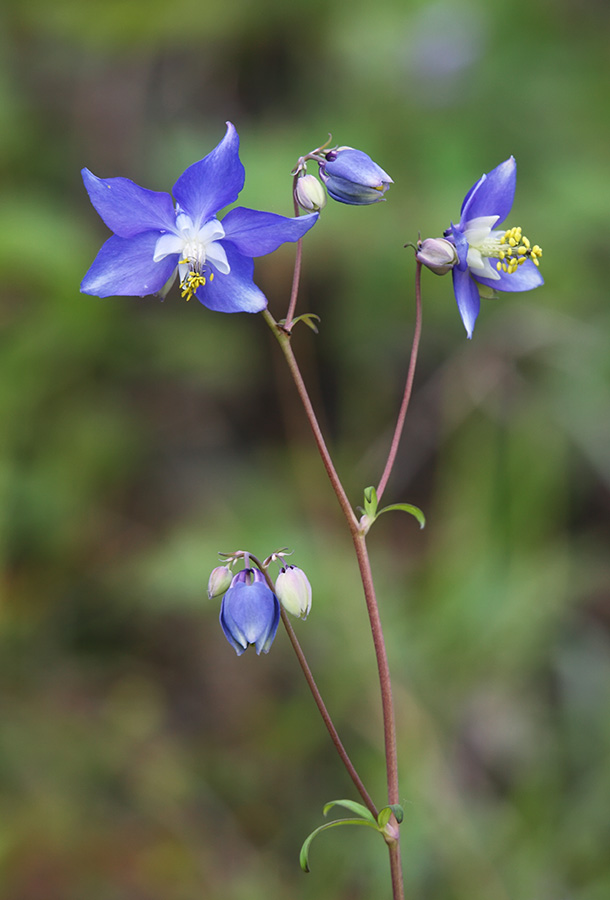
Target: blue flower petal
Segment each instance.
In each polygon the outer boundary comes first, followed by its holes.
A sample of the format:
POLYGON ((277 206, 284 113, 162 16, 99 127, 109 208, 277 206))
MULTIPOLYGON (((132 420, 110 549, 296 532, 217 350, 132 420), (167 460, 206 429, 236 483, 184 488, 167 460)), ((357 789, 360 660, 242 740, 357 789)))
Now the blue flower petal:
POLYGON ((335 159, 323 163, 324 170, 327 175, 361 185, 379 189, 384 183, 392 185, 393 181, 389 175, 364 152, 353 148, 346 148, 337 150, 335 159))
POLYGON ((460 227, 464 227, 465 223, 474 218, 493 215, 499 216, 497 225, 504 220, 510 211, 513 203, 516 186, 516 160, 511 156, 476 183, 466 196, 462 209, 460 227))
POLYGON ((257 313, 267 307, 267 299, 260 289, 255 285, 252 279, 254 264, 251 258, 241 255, 230 242, 221 241, 222 245, 226 251, 231 270, 229 274, 224 275, 215 271, 213 280, 208 279, 206 285, 197 290, 196 295, 200 302, 211 310, 227 313, 235 313, 240 312, 257 313))
POLYGON ((315 213, 294 218, 288 218, 280 215, 238 207, 230 211, 222 220, 222 225, 225 231, 225 240, 230 240, 241 254, 251 257, 258 257, 275 251, 281 244, 298 240, 316 223, 319 214, 315 213))
POLYGON ((93 205, 107 226, 119 237, 128 238, 146 231, 157 230, 173 230, 175 223, 175 214, 172 199, 168 193, 151 191, 141 187, 129 179, 121 177, 100 179, 85 167, 81 173, 90 198, 93 205))
POLYGON ((189 215, 197 228, 217 212, 235 201, 244 185, 245 177, 244 168, 239 158, 239 137, 233 125, 227 121, 227 130, 224 138, 206 157, 187 168, 174 185, 173 193, 182 210, 189 215))
POLYGON ((446 236, 452 238, 458 255, 458 269, 463 272, 467 269, 467 257, 469 248, 469 244, 462 231, 451 222, 450 228, 445 233, 446 236))
POLYGON ((113 236, 105 242, 83 280, 80 288, 81 292, 99 297, 118 296, 145 296, 159 291, 169 279, 177 265, 178 255, 170 256, 158 262, 153 262, 153 253, 160 233, 153 231, 149 231, 130 238, 124 238, 113 236))
POLYGON ((461 271, 456 267, 452 270, 453 286, 455 295, 459 311, 469 339, 472 337, 474 327, 480 308, 480 302, 479 291, 468 270, 461 271))
POLYGON ((227 640, 240 656, 250 644, 254 644, 257 654, 267 653, 275 637, 280 618, 279 601, 265 583, 256 582, 250 585, 243 583, 237 583, 226 592, 221 605, 220 623, 227 640))
POLYGON ((504 292, 517 292, 530 290, 540 286, 544 283, 542 276, 538 268, 531 260, 527 260, 526 262, 519 266, 517 270, 511 274, 499 271, 500 279, 496 280, 487 279, 474 276, 477 281, 494 289, 504 292))
POLYGON ((384 193, 387 188, 379 188, 358 185, 351 181, 335 176, 327 176, 323 180, 328 193, 331 198, 347 205, 371 205, 378 202, 385 201, 384 193))

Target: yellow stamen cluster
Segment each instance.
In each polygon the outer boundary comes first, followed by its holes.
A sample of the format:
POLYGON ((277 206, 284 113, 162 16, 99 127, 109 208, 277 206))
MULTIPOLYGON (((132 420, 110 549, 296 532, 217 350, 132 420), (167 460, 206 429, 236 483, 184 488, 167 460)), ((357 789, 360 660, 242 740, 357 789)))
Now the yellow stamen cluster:
POLYGON ((500 239, 501 250, 498 255, 500 259, 496 265, 497 270, 512 274, 529 258, 535 265, 539 267, 539 259, 542 255, 542 250, 538 244, 532 246, 528 238, 522 234, 522 230, 519 225, 506 231, 500 239))
MULTIPOLYGON (((195 271, 190 271, 180 284, 182 298, 188 301, 195 295, 197 289, 205 285, 207 279, 203 273, 195 271)), ((212 281, 214 277, 214 273, 210 271, 209 280, 212 281)), ((181 263, 189 261, 187 260, 181 260, 181 263)))

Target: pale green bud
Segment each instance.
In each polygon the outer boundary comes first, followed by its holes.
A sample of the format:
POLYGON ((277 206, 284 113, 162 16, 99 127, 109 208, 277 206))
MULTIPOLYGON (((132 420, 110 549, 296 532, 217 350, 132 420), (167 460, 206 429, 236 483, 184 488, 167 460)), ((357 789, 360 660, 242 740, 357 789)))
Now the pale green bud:
POLYGON ((326 205, 327 201, 326 191, 320 182, 314 175, 307 174, 298 178, 295 190, 295 197, 299 206, 308 211, 319 211, 326 205))
POLYGON ((232 574, 229 568, 225 566, 219 566, 214 569, 210 575, 208 586, 208 594, 209 600, 223 595, 227 591, 231 584, 232 578, 232 574))
POLYGON ((281 569, 275 583, 275 593, 281 604, 289 613, 305 620, 311 608, 312 596, 312 589, 306 575, 300 568, 291 565, 281 569))
POLYGON ((449 272, 458 262, 458 256, 455 246, 450 242, 443 238, 430 238, 418 242, 416 256, 417 260, 436 274, 443 275, 449 272))

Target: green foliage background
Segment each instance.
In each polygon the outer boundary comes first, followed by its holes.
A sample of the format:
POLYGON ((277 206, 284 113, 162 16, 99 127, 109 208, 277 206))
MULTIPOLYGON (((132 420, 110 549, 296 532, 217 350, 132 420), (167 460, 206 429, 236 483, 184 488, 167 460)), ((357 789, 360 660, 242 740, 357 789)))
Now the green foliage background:
MULTIPOLYGON (((354 900, 389 896, 385 848, 367 829, 335 830, 314 843, 308 877, 298 869, 298 849, 329 799, 353 796, 281 632, 268 657, 235 657, 217 625, 218 607, 204 593, 218 550, 247 548, 261 556, 288 544, 314 584, 314 610, 299 634, 336 722, 371 792, 382 804, 384 789, 377 683, 364 606, 348 538, 276 349, 260 317, 218 315, 178 299, 98 299, 79 295, 78 285, 106 234, 78 178, 81 166, 167 191, 184 168, 216 146, 228 118, 239 128, 247 177, 242 204, 291 214, 290 171, 298 156, 332 136, 369 152, 396 180, 385 203, 361 210, 331 204, 306 242, 302 309, 322 316, 320 336, 302 330, 294 341, 353 503, 380 474, 405 373, 413 316, 413 260, 404 243, 439 233, 456 215, 467 187, 512 153, 520 167, 513 223, 544 247, 544 289, 485 303, 472 342, 466 341, 448 280, 424 272, 424 331, 414 399, 397 467, 385 500, 417 503, 429 517, 424 533, 408 516, 384 515, 371 533, 370 543, 395 681, 405 822, 402 828, 408 898, 417 900, 606 900, 610 895, 610 609, 608 543, 610 309, 607 298, 610 121, 607 116, 609 11, 603 0, 536 0, 517 7, 474 0, 285 3, 274 0, 53 0, 7 0, 0 13, 0 895, 8 900, 354 900)), ((285 311, 294 251, 289 247, 257 263, 257 278, 278 317, 285 311)))

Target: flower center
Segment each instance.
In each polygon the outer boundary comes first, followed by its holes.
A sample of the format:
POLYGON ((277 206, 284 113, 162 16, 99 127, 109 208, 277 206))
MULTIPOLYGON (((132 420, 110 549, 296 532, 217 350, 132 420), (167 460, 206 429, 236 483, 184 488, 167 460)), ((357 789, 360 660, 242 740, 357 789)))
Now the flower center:
POLYGON ((477 245, 476 243, 470 244, 484 257, 497 259, 496 270, 512 274, 529 258, 537 267, 543 250, 536 244, 532 246, 530 240, 523 234, 520 226, 516 226, 503 232, 493 231, 477 245))
POLYGON ((189 216, 180 212, 176 218, 176 231, 162 234, 158 239, 153 258, 155 262, 169 255, 178 254, 178 269, 180 280, 181 296, 188 301, 195 295, 198 289, 214 279, 214 270, 224 275, 231 273, 225 249, 221 242, 225 235, 223 225, 214 217, 198 228, 189 216))

